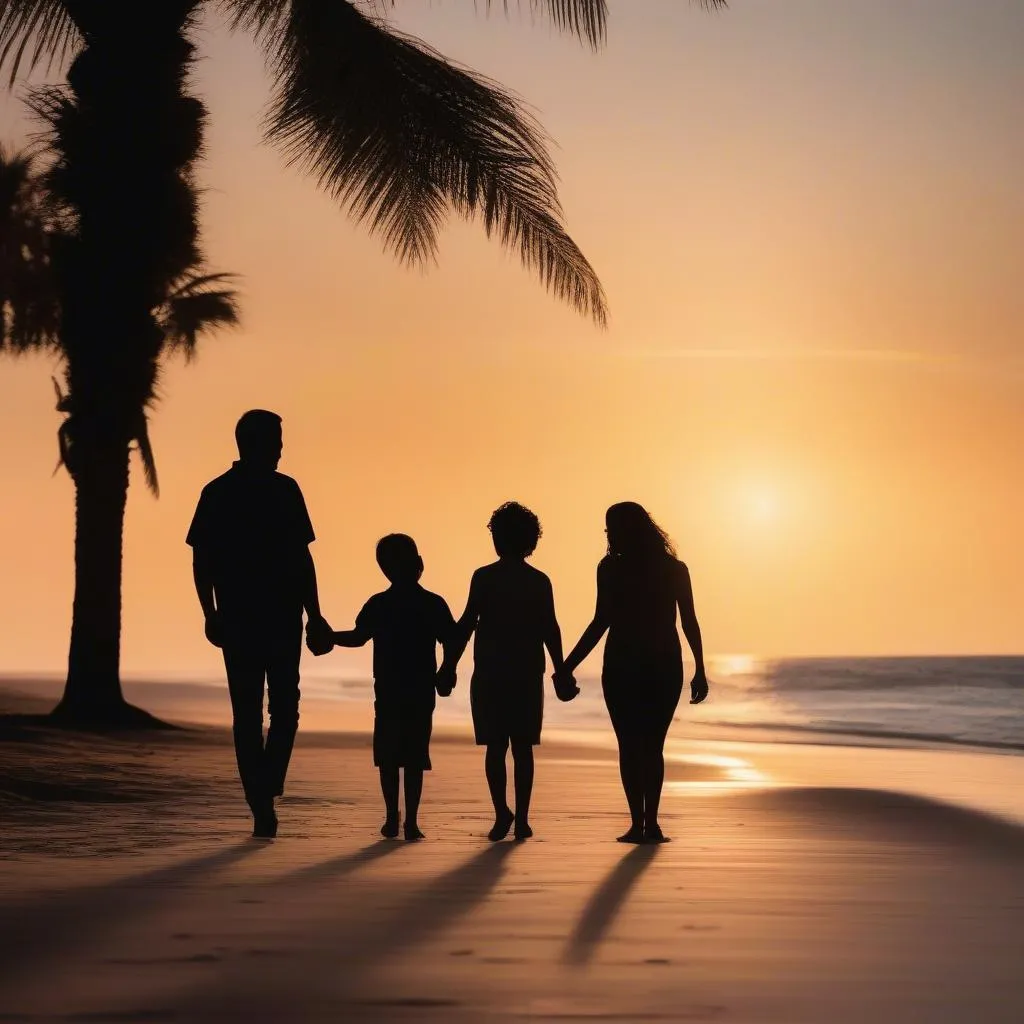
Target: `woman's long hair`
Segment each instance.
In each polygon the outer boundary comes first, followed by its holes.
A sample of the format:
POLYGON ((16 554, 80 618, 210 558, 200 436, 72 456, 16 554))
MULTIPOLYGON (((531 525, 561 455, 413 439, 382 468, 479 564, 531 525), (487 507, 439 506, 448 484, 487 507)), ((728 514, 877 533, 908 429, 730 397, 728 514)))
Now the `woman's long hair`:
POLYGON ((620 502, 609 507, 606 514, 606 521, 609 556, 636 559, 648 562, 667 557, 675 558, 676 554, 673 544, 667 535, 657 524, 643 506, 635 502, 620 502))

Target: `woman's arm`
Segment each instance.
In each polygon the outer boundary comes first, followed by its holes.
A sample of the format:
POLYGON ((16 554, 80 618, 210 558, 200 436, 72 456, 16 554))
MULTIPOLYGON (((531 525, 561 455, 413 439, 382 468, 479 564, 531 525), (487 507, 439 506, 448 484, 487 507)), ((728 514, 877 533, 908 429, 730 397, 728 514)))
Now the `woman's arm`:
POLYGON ((569 673, 574 672, 577 667, 593 650, 608 628, 609 623, 607 614, 608 600, 608 575, 603 561, 597 571, 597 595, 594 617, 573 649, 564 662, 564 670, 569 673))
POLYGON ((691 579, 687 566, 680 562, 677 583, 677 600, 683 632, 693 654, 695 662, 695 672, 691 687, 691 703, 699 703, 707 697, 708 689, 704 660, 701 633, 695 610, 691 579))

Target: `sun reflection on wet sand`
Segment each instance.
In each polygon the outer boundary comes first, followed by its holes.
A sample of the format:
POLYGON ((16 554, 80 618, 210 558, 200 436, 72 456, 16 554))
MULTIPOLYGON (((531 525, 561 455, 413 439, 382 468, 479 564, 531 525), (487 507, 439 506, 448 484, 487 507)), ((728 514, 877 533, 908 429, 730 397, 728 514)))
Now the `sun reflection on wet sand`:
POLYGON ((668 792, 683 792, 729 790, 748 788, 759 788, 776 785, 773 779, 748 761, 737 757, 711 754, 691 754, 682 756, 677 755, 668 757, 667 768, 668 778, 664 786, 668 792), (691 778, 672 778, 676 773, 695 776, 691 778))

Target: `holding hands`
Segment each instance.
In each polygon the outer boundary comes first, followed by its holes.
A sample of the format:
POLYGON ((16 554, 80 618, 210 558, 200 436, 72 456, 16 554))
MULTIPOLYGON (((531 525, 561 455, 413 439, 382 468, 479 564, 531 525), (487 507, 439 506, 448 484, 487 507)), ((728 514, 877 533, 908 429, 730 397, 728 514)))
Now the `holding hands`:
POLYGON ((306 627, 306 646, 314 656, 322 656, 331 652, 335 646, 333 629, 323 616, 309 618, 306 627))
POLYGON ((569 702, 579 695, 580 691, 572 672, 564 667, 554 672, 552 679, 556 695, 561 702, 569 702))
POLYGON ((436 675, 435 684, 436 690, 439 696, 444 697, 450 696, 456 684, 457 680, 456 668, 454 665, 444 662, 439 669, 436 675))

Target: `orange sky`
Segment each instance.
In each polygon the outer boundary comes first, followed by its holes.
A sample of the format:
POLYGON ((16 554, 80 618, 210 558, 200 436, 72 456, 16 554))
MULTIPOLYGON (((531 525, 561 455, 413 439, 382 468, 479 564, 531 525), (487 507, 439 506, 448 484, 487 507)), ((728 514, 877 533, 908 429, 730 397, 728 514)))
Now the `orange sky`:
MULTIPOLYGON (((590 615, 605 505, 628 497, 648 504, 690 564, 708 650, 768 654, 1019 653, 1024 612, 1024 291, 1017 278, 1024 263, 1024 6, 1015 0, 742 0, 714 17, 675 0, 613 1, 609 45, 597 56, 525 19, 481 18, 469 2, 407 3, 398 6, 402 26, 514 88, 537 108, 556 141, 569 226, 602 275, 612 307, 611 329, 603 333, 555 302, 476 228, 454 224, 444 237, 439 268, 404 271, 258 138, 266 87, 259 57, 248 41, 205 27, 196 84, 211 106, 210 152, 204 167, 207 248, 214 266, 243 274, 244 329, 209 342, 196 364, 171 368, 153 428, 164 496, 154 502, 135 481, 128 510, 124 660, 126 674, 219 673, 217 654, 203 640, 183 538, 200 486, 230 463, 232 422, 251 405, 273 408, 285 416, 285 470, 300 479, 321 540, 315 546, 326 612, 341 628, 380 584, 372 544, 384 531, 412 532, 428 563, 425 581, 460 611, 471 569, 490 557, 486 517, 506 497, 533 505, 546 528, 535 562, 551 574, 564 630, 571 643, 590 615)), ((54 477, 56 413, 45 359, 0 364, 1 506, 0 671, 60 670, 65 658, 71 591, 72 492, 66 476, 54 477)), ((24 130, 15 99, 0 99, 0 137, 13 142, 24 130)), ((354 671, 367 663, 363 652, 316 664, 317 671, 354 671)))

